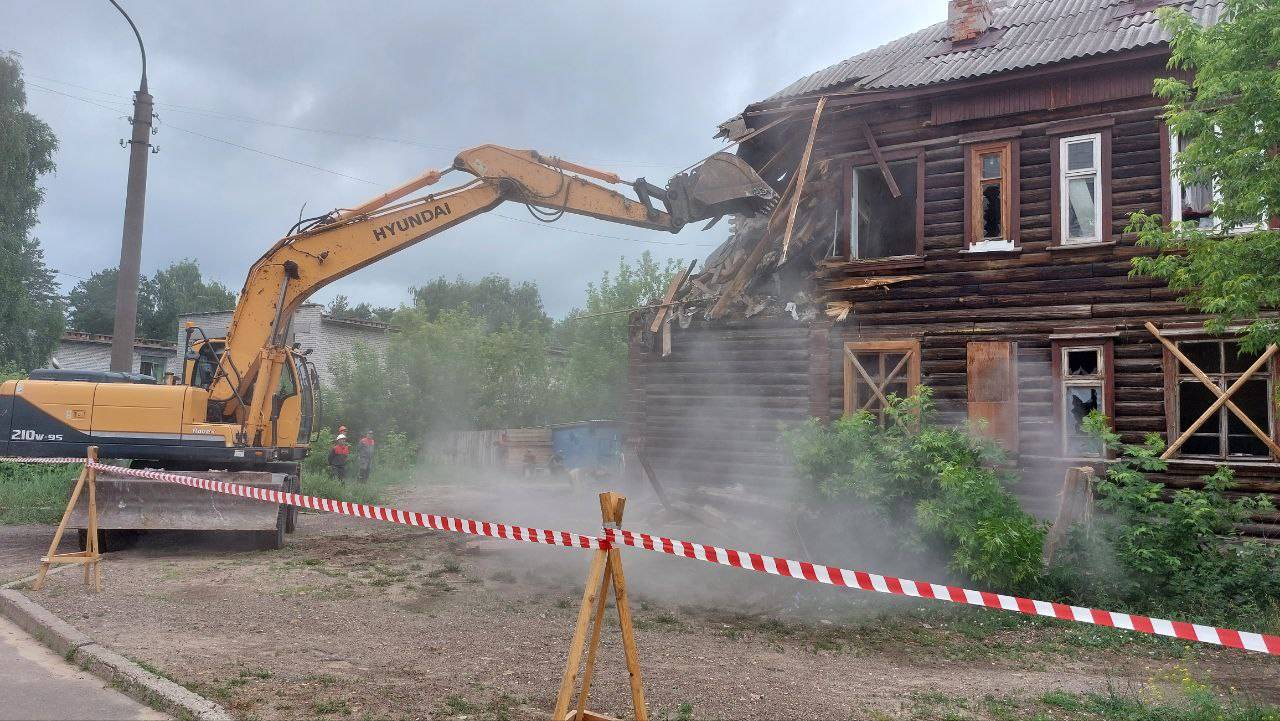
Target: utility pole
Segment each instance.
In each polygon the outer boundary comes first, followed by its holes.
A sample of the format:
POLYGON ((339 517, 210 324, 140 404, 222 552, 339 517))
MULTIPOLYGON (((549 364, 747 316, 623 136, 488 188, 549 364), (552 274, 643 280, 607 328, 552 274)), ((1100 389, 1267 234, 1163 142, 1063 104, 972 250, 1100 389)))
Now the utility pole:
POLYGON ((110 366, 111 371, 133 372, 133 354, 136 332, 140 263, 149 154, 154 151, 150 143, 153 119, 153 100, 148 91, 145 49, 137 27, 116 0, 109 0, 128 22, 137 39, 142 58, 142 73, 139 88, 134 97, 131 138, 127 143, 130 153, 120 258, 117 277, 115 314, 110 366))

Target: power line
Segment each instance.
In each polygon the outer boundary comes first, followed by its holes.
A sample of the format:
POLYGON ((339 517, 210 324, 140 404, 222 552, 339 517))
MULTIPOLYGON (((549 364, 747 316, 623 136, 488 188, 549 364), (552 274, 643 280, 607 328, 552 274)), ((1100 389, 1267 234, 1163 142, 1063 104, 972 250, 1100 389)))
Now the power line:
MULTIPOLYGON (((361 139, 416 147, 450 153, 457 152, 457 147, 447 147, 398 138, 333 129, 306 127, 212 109, 166 102, 156 101, 155 105, 163 107, 170 111, 244 123, 266 126, 303 132, 361 139)), ((583 162, 634 167, 649 167, 656 168, 677 167, 678 163, 665 163, 595 160, 584 160, 583 162)), ((107 91, 38 75, 29 75, 29 77, 118 98, 123 96, 107 91)), ((28 83, 41 89, 58 92, 35 84, 28 83)), ((126 103, 124 100, 108 101, 126 103)))
MULTIPOLYGON (((391 183, 383 183, 363 178, 288 157, 196 131, 169 123, 163 123, 162 127, 172 129, 208 140, 317 171, 360 182, 381 187, 389 187, 391 183)), ((498 213, 493 213, 497 217, 513 222, 531 225, 547 229, 606 239, 670 246, 713 247, 715 244, 662 241, 603 234, 520 219, 498 213)), ((118 111, 89 99, 28 82, 30 86, 114 112, 118 111)))

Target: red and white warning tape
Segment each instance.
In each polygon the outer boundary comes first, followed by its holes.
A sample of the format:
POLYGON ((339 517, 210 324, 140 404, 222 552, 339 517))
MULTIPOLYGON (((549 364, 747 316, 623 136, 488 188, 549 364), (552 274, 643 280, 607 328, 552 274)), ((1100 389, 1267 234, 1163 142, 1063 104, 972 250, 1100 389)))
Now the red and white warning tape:
POLYGON ((1280 656, 1280 637, 1122 613, 1113 612, 911 580, 751 553, 618 529, 605 528, 605 538, 612 545, 624 545, 764 573, 831 585, 889 594, 941 600, 1064 620, 1117 628, 1271 654, 1280 656))
MULTIPOLYGON (((569 547, 605 549, 623 545, 737 568, 835 586, 896 595, 939 600, 1158 635, 1280 656, 1280 637, 1124 613, 1120 613, 917 581, 798 561, 613 528, 604 528, 604 539, 588 535, 425 514, 373 505, 359 504, 156 471, 124 468, 89 461, 87 465, 103 473, 152 479, 279 504, 288 504, 332 513, 481 536, 569 547)), ((0 461, 31 463, 86 463, 84 458, 20 458, 0 457, 0 461)))
POLYGON ((102 473, 152 479, 273 503, 293 505, 337 514, 378 520, 405 525, 489 537, 559 546, 598 549, 602 547, 602 540, 596 537, 568 532, 517 526, 421 513, 374 505, 361 504, 200 478, 152 470, 123 468, 89 461, 88 466, 102 473))

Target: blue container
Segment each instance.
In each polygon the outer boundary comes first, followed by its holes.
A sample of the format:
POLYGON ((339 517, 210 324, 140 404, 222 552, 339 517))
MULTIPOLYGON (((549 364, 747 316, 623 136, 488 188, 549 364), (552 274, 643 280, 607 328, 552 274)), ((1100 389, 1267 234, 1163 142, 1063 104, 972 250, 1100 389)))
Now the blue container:
POLYGON ((552 426, 552 453, 559 456, 566 470, 577 468, 607 473, 617 472, 621 466, 622 440, 621 423, 610 420, 591 420, 552 426))

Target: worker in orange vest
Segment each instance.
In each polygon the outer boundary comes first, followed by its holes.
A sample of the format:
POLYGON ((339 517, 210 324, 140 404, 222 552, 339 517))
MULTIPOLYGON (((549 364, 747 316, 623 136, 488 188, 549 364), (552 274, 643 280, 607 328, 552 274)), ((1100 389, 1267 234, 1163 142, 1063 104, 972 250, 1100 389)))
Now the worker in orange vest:
POLYGON ((347 471, 347 464, 350 454, 350 448, 345 433, 339 432, 335 440, 334 445, 329 453, 328 462, 330 469, 334 476, 345 483, 347 471))

